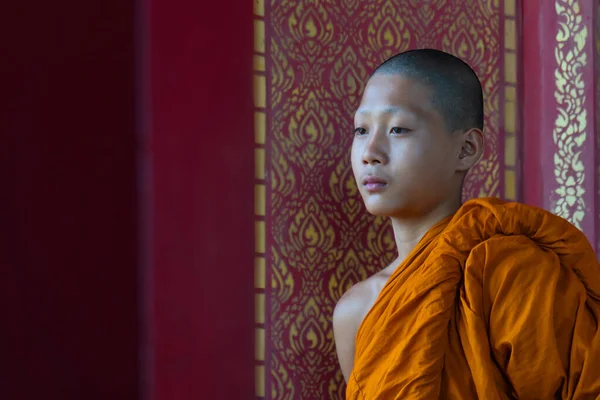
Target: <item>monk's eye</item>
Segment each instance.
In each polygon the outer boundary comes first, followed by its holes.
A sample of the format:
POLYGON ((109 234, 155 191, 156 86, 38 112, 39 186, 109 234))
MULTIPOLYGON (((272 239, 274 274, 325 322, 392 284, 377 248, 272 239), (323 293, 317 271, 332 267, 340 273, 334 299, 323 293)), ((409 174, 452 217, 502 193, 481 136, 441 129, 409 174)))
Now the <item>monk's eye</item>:
POLYGON ((362 128, 363 127, 359 127, 354 130, 355 135, 359 136, 364 135, 367 133, 366 129, 362 128))
POLYGON ((392 129, 391 127, 390 133, 397 134, 404 134, 408 132, 409 130, 405 128, 397 127, 393 127, 392 129))

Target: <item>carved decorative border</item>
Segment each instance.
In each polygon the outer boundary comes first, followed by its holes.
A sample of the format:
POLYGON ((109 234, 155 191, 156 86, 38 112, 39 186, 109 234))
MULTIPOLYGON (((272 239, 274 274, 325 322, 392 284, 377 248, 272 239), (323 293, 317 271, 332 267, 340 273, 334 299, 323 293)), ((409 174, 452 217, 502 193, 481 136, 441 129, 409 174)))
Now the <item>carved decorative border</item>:
POLYGON ((555 81, 556 87, 554 93, 557 106, 557 114, 553 131, 553 140, 556 150, 554 154, 554 172, 557 185, 555 192, 558 196, 553 212, 569 221, 581 230, 586 210, 584 195, 585 166, 581 158, 587 135, 587 111, 585 107, 585 80, 583 76, 583 68, 587 63, 587 55, 585 51, 586 41, 588 37, 588 28, 583 22, 579 1, 574 0, 556 0, 555 7, 558 19, 558 30, 556 37, 555 58, 557 65, 555 72, 555 81))

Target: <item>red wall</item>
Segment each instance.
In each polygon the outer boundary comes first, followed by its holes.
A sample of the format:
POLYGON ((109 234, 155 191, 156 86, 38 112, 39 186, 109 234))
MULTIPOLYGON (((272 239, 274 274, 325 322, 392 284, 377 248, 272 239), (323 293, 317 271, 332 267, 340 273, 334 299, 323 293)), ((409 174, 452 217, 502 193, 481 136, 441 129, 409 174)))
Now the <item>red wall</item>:
POLYGON ((2 92, 0 108, 1 155, 0 176, 3 186, 0 198, 1 251, 0 308, 0 399, 135 399, 138 393, 137 238, 134 108, 133 4, 122 0, 87 2, 68 0, 59 2, 9 2, 3 7, 2 18, 0 75, 2 92))

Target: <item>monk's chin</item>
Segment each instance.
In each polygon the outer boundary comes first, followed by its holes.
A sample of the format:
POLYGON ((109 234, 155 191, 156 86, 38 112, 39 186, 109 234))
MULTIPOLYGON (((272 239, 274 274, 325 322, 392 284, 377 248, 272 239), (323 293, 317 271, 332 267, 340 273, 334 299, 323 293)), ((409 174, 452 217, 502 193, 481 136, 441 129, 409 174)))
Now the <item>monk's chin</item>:
POLYGON ((374 216, 379 217, 393 217, 398 215, 401 214, 401 210, 396 209, 398 208, 390 207, 378 206, 370 205, 366 204, 366 209, 368 213, 374 216))
POLYGON ((384 202, 374 201, 370 202, 365 200, 364 204, 367 212, 376 217, 383 217, 403 219, 411 219, 417 217, 423 213, 423 210, 418 207, 411 206, 408 201, 384 202))

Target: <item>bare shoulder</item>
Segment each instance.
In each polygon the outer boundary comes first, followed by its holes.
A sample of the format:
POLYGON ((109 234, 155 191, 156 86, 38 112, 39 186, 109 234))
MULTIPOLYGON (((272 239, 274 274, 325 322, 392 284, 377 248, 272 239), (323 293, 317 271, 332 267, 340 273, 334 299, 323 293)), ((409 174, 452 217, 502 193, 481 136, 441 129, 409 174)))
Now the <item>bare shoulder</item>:
POLYGON ((338 302, 334 311, 334 320, 337 317, 343 319, 352 319, 357 318, 361 322, 364 317, 368 312, 375 302, 387 279, 386 274, 378 273, 369 278, 356 284, 345 293, 338 302))
POLYGON ((353 365, 355 349, 355 339, 359 328, 364 318, 375 302, 385 282, 385 275, 378 273, 362 282, 358 283, 348 290, 338 302, 334 310, 333 317, 333 327, 337 353, 341 368, 345 379, 348 381, 353 365))
POLYGON ((347 291, 344 294, 340 299, 337 304, 334 311, 334 319, 339 318, 347 319, 368 312, 369 309, 365 310, 369 301, 374 294, 374 286, 371 280, 372 277, 364 281, 358 283, 353 286, 347 291))

